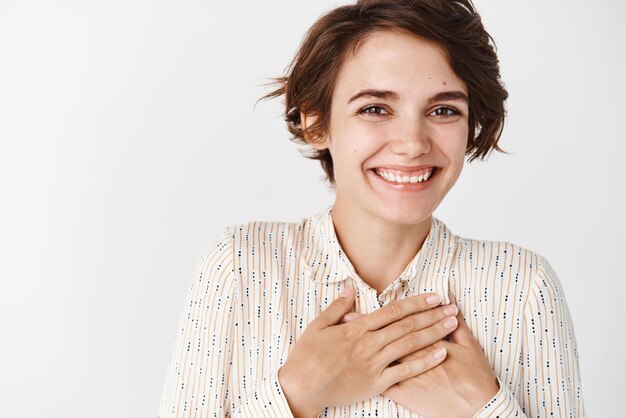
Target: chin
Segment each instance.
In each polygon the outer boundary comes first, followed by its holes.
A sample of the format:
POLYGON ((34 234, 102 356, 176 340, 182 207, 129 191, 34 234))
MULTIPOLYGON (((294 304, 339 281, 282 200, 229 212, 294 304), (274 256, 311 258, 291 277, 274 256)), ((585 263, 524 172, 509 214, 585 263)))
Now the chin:
POLYGON ((402 207, 394 206, 390 205, 380 211, 379 215, 388 222, 394 224, 406 226, 415 226, 428 221, 429 222, 434 210, 423 208, 415 208, 414 206, 402 207))

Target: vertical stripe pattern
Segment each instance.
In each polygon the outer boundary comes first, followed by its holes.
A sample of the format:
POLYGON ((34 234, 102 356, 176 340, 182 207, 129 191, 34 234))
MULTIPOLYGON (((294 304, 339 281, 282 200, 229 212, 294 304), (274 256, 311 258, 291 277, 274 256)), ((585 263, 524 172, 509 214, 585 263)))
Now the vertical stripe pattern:
MULTIPOLYGON (((278 371, 287 358, 290 349, 310 322, 338 297, 341 290, 348 284, 356 288, 355 312, 368 314, 395 300, 426 292, 436 292, 445 303, 450 303, 448 292, 453 294, 466 322, 481 345, 498 378, 501 390, 474 417, 584 417, 578 355, 572 322, 559 279, 544 257, 510 243, 467 239, 452 234, 443 222, 433 216, 429 233, 420 250, 398 278, 379 294, 360 278, 339 244, 332 222, 332 207, 320 213, 299 223, 253 222, 228 228, 203 250, 193 275, 185 301, 163 390, 158 416, 162 418, 203 417, 293 417, 278 379, 278 371)), ((417 414, 380 395, 354 404, 327 408, 321 413, 322 417, 371 417, 418 418, 417 414)))

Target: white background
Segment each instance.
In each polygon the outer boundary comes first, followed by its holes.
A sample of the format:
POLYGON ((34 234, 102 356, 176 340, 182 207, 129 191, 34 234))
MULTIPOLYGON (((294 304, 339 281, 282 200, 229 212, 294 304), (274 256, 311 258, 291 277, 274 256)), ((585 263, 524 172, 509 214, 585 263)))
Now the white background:
MULTIPOLYGON (((223 226, 251 220, 300 220, 333 203, 318 163, 302 158, 281 122, 281 101, 254 103, 267 90, 260 85, 282 72, 294 53, 306 28, 323 12, 341 1, 275 0, 240 2, 118 0, 87 1, 55 0, 50 1, 0 0, 0 416, 5 417, 155 417, 186 290, 199 252, 223 226)), ((573 318, 580 352, 584 395, 588 416, 614 416, 623 410, 623 377, 626 373, 623 305, 626 292, 624 266, 626 148, 625 141, 626 7, 624 2, 476 0, 476 5, 498 46, 502 76, 510 93, 509 116, 501 144, 511 155, 492 155, 488 162, 471 163, 435 215, 461 236, 511 241, 545 255, 561 278, 573 318)))

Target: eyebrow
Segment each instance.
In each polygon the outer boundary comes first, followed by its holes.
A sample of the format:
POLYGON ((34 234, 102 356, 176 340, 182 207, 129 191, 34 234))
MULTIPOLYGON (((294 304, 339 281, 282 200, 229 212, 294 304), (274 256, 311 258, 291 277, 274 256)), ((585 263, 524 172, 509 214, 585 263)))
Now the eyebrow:
POLYGON ((429 103, 437 101, 455 100, 459 100, 463 101, 468 104, 469 100, 468 96, 463 92, 459 91, 445 91, 437 94, 429 99, 429 103))
MULTIPOLYGON (((398 100, 400 96, 397 92, 386 90, 368 89, 364 89, 352 96, 347 103, 348 104, 362 97, 372 97, 389 100, 398 100)), ((469 103, 468 95, 460 91, 445 91, 436 94, 427 101, 431 103, 444 100, 460 100, 469 103)))
POLYGON ((393 91, 385 90, 369 89, 365 89, 360 91, 354 95, 348 100, 347 105, 354 101, 360 98, 365 97, 372 97, 384 99, 389 100, 389 99, 394 100, 399 100, 399 94, 393 91))

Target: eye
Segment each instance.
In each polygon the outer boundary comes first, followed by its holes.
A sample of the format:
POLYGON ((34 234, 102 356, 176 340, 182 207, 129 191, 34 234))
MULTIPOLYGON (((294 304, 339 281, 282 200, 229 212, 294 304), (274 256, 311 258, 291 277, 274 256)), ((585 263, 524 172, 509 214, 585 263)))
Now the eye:
POLYGON ((371 115, 375 117, 379 117, 389 113, 387 111, 384 107, 377 105, 367 105, 359 110, 358 113, 361 114, 366 114, 371 115))
POLYGON ((446 107, 445 106, 437 108, 430 114, 434 116, 439 116, 445 119, 453 117, 460 116, 461 112, 451 107, 446 107))

